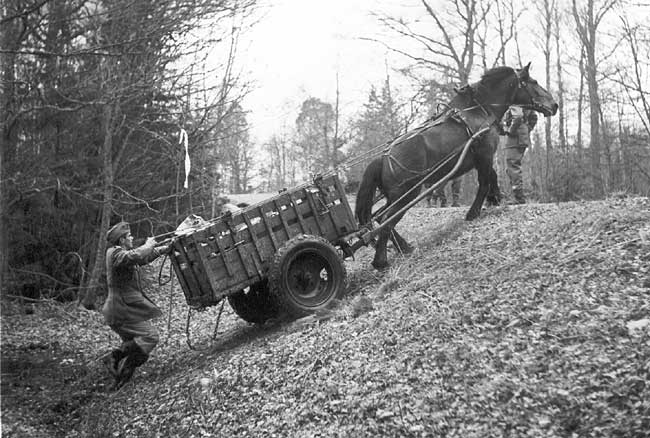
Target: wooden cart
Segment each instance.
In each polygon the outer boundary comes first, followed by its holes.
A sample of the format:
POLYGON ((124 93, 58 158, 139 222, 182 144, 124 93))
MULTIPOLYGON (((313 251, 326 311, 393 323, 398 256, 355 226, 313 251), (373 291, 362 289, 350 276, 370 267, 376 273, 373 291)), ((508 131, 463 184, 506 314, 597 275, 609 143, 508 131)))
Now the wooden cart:
POLYGON ((345 292, 346 274, 343 257, 352 254, 346 239, 359 229, 337 174, 317 178, 312 182, 282 192, 267 200, 212 220, 209 224, 188 234, 175 237, 172 241, 171 261, 188 303, 192 308, 203 308, 217 304, 226 298, 238 315, 249 322, 260 323, 276 316, 283 311, 295 316, 301 316, 326 307, 345 292))
MULTIPOLYGON (((189 305, 199 309, 218 304, 226 298, 239 316, 250 322, 261 323, 284 312, 296 316, 301 316, 326 307, 345 292, 346 274, 343 258, 354 254, 356 250, 371 243, 376 235, 398 217, 445 183, 458 169, 473 142, 490 128, 485 127, 472 135, 465 144, 453 151, 439 163, 422 173, 420 180, 395 203, 383 207, 374 212, 370 223, 358 226, 336 172, 315 178, 312 182, 287 190, 267 200, 234 213, 219 217, 193 232, 173 238, 170 258, 189 305), (425 181, 436 181, 432 185, 404 204, 398 203, 413 192, 420 192, 425 181), (443 175, 442 170, 449 162, 455 162, 454 169, 443 175)), ((420 128, 399 137, 388 145, 398 144, 429 126, 425 124, 420 128)))

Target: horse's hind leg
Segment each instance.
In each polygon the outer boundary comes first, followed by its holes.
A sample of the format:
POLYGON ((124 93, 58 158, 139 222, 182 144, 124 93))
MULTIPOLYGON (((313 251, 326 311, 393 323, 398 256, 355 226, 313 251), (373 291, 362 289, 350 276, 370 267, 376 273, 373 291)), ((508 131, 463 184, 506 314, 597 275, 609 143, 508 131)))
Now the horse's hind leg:
POLYGON ((501 201, 501 194, 500 189, 498 183, 498 177, 495 170, 492 166, 490 170, 489 182, 489 186, 488 193, 486 199, 487 203, 494 206, 499 205, 501 201))
POLYGON ((382 270, 388 267, 387 254, 387 243, 392 227, 387 227, 379 231, 377 241, 375 245, 375 255, 372 264, 373 267, 378 270, 382 270))
POLYGON ((376 247, 375 258, 371 265, 379 270, 384 269, 388 266, 387 253, 387 245, 388 239, 391 239, 402 254, 408 254, 413 252, 413 248, 395 229, 395 225, 404 217, 404 212, 391 221, 391 224, 385 226, 379 233, 378 241, 376 247))

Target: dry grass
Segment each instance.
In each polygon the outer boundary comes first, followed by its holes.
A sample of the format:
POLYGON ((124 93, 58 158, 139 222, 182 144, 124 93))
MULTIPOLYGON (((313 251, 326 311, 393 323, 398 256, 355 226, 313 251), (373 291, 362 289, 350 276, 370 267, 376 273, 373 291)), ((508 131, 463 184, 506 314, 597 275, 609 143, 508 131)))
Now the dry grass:
MULTIPOLYGON (((106 393, 107 380, 95 358, 115 341, 96 314, 48 304, 35 307, 33 315, 25 315, 3 303, 2 340, 2 406, 3 436, 350 436, 448 436, 471 437, 502 436, 646 436, 650 426, 650 335, 643 319, 650 318, 650 202, 646 199, 619 198, 600 202, 498 207, 471 224, 462 220, 465 210, 416 208, 409 212, 399 228, 418 248, 409 258, 390 253, 391 268, 382 274, 370 269, 372 250, 364 247, 348 265, 350 280, 349 296, 327 316, 255 328, 235 318, 227 306, 217 341, 210 341, 218 308, 193 317, 192 342, 205 350, 189 350, 185 341, 186 308, 178 290, 171 295, 171 318, 158 321, 164 342, 134 380, 117 393, 106 393)), ((150 288, 157 302, 167 310, 169 288, 150 288)))

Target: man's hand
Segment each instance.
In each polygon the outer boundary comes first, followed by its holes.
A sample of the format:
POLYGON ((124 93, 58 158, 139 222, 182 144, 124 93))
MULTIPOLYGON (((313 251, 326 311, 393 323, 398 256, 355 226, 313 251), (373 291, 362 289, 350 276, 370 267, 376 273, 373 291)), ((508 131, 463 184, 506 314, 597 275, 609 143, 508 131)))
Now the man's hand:
POLYGON ((148 237, 144 245, 150 247, 154 247, 156 243, 156 241, 154 237, 148 237))
POLYGON ((155 247, 155 250, 161 255, 169 254, 171 251, 171 245, 161 245, 163 246, 159 246, 155 247))

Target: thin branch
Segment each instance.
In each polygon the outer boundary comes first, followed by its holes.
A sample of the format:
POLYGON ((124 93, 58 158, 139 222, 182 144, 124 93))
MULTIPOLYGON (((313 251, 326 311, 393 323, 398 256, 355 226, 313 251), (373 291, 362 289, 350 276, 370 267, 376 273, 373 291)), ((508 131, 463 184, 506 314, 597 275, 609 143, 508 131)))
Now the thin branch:
POLYGON ((24 18, 36 11, 52 0, 43 0, 39 3, 36 3, 30 7, 13 15, 4 18, 0 20, 0 25, 19 18, 24 18))

